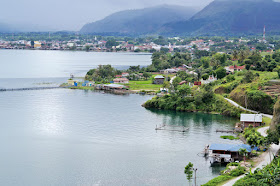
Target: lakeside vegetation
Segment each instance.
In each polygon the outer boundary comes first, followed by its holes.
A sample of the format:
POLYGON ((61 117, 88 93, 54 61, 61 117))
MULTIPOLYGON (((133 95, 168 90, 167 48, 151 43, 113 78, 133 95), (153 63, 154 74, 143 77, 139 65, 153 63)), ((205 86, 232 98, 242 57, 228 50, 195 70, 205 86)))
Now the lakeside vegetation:
POLYGON ((146 108, 155 108, 169 110, 186 111, 190 112, 194 112, 201 111, 209 113, 213 112, 214 113, 219 113, 228 116, 239 117, 243 110, 232 105, 225 100, 224 100, 222 96, 214 94, 209 85, 199 89, 190 89, 187 85, 183 85, 174 90, 177 91, 168 95, 161 97, 155 97, 152 99, 147 101, 143 106, 146 108))
POLYGON ((225 139, 233 140, 237 140, 241 138, 233 136, 220 136, 220 138, 225 139))
POLYGON ((205 184, 201 185, 204 186, 218 186, 222 185, 229 180, 239 176, 245 173, 246 172, 246 168, 239 165, 241 164, 237 163, 229 163, 226 167, 226 169, 225 170, 221 172, 221 175, 211 180, 205 184))
POLYGON ((278 157, 273 160, 271 164, 267 165, 265 168, 261 169, 257 169, 257 170, 253 172, 250 170, 248 175, 247 175, 243 178, 242 178, 235 183, 234 186, 239 186, 258 185, 266 186, 275 185, 279 185, 280 183, 280 158, 278 157))

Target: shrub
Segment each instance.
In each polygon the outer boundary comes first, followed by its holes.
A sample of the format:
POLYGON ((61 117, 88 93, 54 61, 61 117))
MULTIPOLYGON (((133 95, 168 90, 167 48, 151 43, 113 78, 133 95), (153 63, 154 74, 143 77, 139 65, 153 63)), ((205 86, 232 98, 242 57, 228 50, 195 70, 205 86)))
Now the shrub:
POLYGON ((246 172, 246 168, 245 167, 237 166, 239 167, 235 169, 230 172, 230 175, 234 177, 240 176, 241 175, 245 173, 246 172))
POLYGON ((221 183, 231 179, 233 178, 232 176, 225 174, 226 175, 221 175, 211 180, 205 184, 201 185, 204 186, 216 186, 221 183))

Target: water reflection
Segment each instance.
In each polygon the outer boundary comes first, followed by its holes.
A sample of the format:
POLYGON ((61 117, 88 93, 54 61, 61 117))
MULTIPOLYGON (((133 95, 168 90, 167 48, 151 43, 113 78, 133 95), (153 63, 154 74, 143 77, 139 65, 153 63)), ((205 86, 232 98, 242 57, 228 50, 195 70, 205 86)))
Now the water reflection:
POLYGON ((195 127, 202 127, 206 130, 211 130, 213 125, 211 124, 214 122, 222 128, 232 128, 234 125, 238 120, 235 118, 222 116, 222 115, 215 114, 197 113, 192 113, 168 110, 148 109, 147 110, 154 114, 162 116, 163 124, 165 124, 177 126, 191 127, 195 125, 195 127))

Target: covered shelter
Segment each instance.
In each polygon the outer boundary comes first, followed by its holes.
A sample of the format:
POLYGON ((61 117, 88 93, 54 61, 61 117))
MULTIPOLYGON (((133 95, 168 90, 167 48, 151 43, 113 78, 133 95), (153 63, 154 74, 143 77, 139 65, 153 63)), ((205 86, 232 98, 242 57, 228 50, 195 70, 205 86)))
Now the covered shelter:
POLYGON ((245 144, 211 144, 209 148, 210 153, 209 155, 211 159, 210 160, 211 163, 228 163, 233 162, 237 160, 241 160, 242 158, 243 157, 239 154, 239 150, 243 148, 246 149, 249 154, 254 150, 258 149, 256 148, 258 147, 252 148, 250 147, 252 146, 245 144))
POLYGON ((158 76, 155 76, 154 80, 154 84, 163 84, 164 82, 164 78, 165 80, 164 76, 160 75, 156 75, 158 76))
POLYGON ((257 127, 261 126, 262 122, 262 115, 260 114, 241 114, 240 121, 242 129, 243 128, 249 127, 249 125, 254 126, 252 127, 257 127))

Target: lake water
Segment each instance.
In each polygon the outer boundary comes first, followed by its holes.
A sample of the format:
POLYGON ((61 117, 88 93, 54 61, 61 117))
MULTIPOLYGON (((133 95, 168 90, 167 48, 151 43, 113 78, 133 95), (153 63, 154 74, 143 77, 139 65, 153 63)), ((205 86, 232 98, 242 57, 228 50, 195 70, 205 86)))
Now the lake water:
MULTIPOLYGON (((152 185, 188 185, 184 172, 184 167, 191 161, 197 169, 197 184, 202 184, 217 176, 222 167, 210 167, 210 162, 199 154, 207 143, 238 143, 238 141, 222 140, 215 131, 217 128, 229 129, 233 127, 236 120, 232 118, 216 115, 197 113, 186 113, 170 111, 148 110, 140 106, 152 96, 128 95, 123 96, 110 94, 104 94, 94 91, 57 89, 51 90, 0 92, 0 116, 1 120, 0 141, 1 150, 0 161, 0 185, 152 185), (166 123, 169 129, 177 129, 182 126, 190 128, 186 133, 172 131, 155 131, 155 127, 166 123)), ((40 86, 45 83, 60 84, 57 82, 66 80, 68 73, 63 70, 64 65, 67 71, 85 73, 93 64, 78 60, 86 58, 90 61, 97 61, 95 57, 100 58, 107 58, 98 61, 105 61, 110 58, 116 66, 128 66, 136 61, 143 66, 148 64, 150 56, 133 54, 64 52, 51 51, 6 51, 0 51, 1 74, 0 87, 25 86, 40 86), (46 58, 50 60, 50 64, 45 64, 47 60, 39 61, 37 52, 41 53, 46 58), (39 72, 33 72, 33 65, 41 66, 48 66, 39 72), (77 56, 68 64, 62 57, 71 55, 77 56), (26 66, 19 64, 23 61, 30 63, 26 66), (55 73, 52 77, 52 64, 55 69, 55 73), (83 65, 86 69, 78 68, 83 65), (16 59, 23 59, 20 61, 13 61, 16 59), (19 65, 7 64, 9 62, 19 65), (16 79, 11 78, 16 74, 16 79), (54 56, 60 56, 57 60, 54 56), (8 67, 6 71, 3 67, 8 67)))

